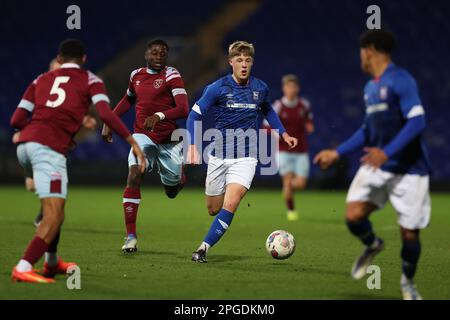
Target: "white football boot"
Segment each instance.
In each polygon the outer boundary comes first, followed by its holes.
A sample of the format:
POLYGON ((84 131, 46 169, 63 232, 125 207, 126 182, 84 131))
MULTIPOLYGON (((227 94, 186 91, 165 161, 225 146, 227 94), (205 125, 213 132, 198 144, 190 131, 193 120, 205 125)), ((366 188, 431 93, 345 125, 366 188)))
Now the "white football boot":
POLYGON ((351 275, 353 279, 358 280, 363 278, 366 274, 367 269, 371 264, 376 255, 380 253, 384 248, 384 242, 381 238, 376 238, 375 243, 370 247, 366 247, 362 254, 358 257, 354 263, 351 271, 351 275))
POLYGON ((299 215, 297 211, 293 210, 288 210, 287 215, 287 220, 290 221, 297 221, 299 219, 299 215))
POLYGON ((414 284, 412 280, 407 278, 406 276, 402 275, 400 284, 403 297, 403 300, 423 300, 422 297, 419 293, 414 284))
POLYGON ((137 238, 132 236, 129 236, 125 238, 125 242, 123 246, 122 245, 122 250, 124 253, 127 252, 136 252, 137 250, 137 238))

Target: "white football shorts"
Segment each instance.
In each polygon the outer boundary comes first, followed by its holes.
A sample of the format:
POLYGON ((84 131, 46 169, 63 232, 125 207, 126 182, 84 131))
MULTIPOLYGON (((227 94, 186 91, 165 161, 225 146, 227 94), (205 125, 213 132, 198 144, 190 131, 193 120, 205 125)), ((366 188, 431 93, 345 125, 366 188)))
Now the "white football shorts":
POLYGON ((248 189, 250 188, 256 170, 257 162, 256 158, 249 157, 233 159, 223 159, 210 155, 209 158, 207 173, 205 184, 205 194, 209 196, 214 196, 224 194, 226 186, 231 183, 236 183, 241 185, 248 189))
POLYGON ((430 221, 431 211, 431 202, 429 192, 429 175, 424 176, 413 174, 396 174, 367 166, 361 166, 353 180, 348 192, 346 202, 371 202, 381 209, 389 200, 396 211, 398 215, 398 224, 404 228, 410 230, 421 229, 427 227, 430 221))

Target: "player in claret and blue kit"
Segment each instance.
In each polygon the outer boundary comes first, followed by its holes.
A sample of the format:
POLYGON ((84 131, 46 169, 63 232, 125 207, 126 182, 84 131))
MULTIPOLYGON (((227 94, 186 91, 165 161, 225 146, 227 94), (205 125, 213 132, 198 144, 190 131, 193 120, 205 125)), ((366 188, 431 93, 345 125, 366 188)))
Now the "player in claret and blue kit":
POLYGON ((123 123, 110 109, 109 100, 104 87, 103 81, 91 72, 80 68, 87 61, 84 46, 78 39, 67 39, 60 44, 57 60, 61 64, 60 68, 40 75, 29 85, 11 119, 11 125, 20 131, 17 150, 18 159, 23 168, 32 173, 36 192, 40 199, 44 217, 37 228, 36 233, 19 262, 12 270, 12 280, 17 281, 41 283, 52 283, 55 274, 64 274, 73 263, 66 263, 56 256, 56 251, 61 227, 64 220, 64 208, 68 181, 66 165, 66 155, 72 143, 72 139, 79 129, 91 103, 95 104, 99 117, 132 145, 134 155, 142 162, 140 170, 145 171, 145 157, 142 151, 123 123), (45 253, 45 261, 42 275, 37 273, 32 267, 45 253))
POLYGON ((242 41, 237 41, 229 46, 229 63, 232 67, 233 73, 223 77, 206 87, 202 96, 194 105, 188 117, 187 125, 190 135, 191 142, 188 153, 188 163, 198 163, 200 159, 196 145, 201 143, 201 139, 197 139, 196 122, 201 122, 205 114, 210 110, 213 114, 217 131, 209 156, 205 190, 209 214, 216 217, 211 226, 209 231, 198 249, 192 256, 192 260, 196 262, 206 262, 206 254, 210 248, 217 243, 229 227, 241 200, 249 189, 254 176, 257 163, 257 135, 258 125, 257 116, 261 111, 272 128, 278 130, 284 141, 288 144, 289 148, 294 148, 297 144, 297 139, 292 137, 286 132, 277 115, 270 103, 268 86, 262 81, 250 75, 254 56, 254 48, 252 44, 242 41))
MULTIPOLYGON (((176 120, 186 118, 189 112, 188 99, 183 80, 178 70, 167 65, 169 47, 167 43, 160 39, 155 39, 148 44, 145 53, 146 67, 136 69, 131 74, 127 91, 116 107, 113 112, 119 116, 123 115, 135 104, 136 113, 133 136, 144 151, 149 164, 148 171, 152 171, 155 161, 158 168, 159 174, 167 196, 171 199, 175 198, 184 185, 185 181, 183 170, 183 162, 181 142, 172 141, 172 133, 177 127, 176 120)), ((131 151, 128 158, 129 172, 126 187, 123 194, 123 206, 127 237, 122 248, 123 252, 137 252, 137 241, 136 224, 138 209, 141 199, 140 189, 143 175, 140 171, 136 158, 131 151)), ((112 136, 109 128, 104 126, 102 135, 107 142, 112 142, 112 136)))
POLYGON ((372 212, 383 207, 389 199, 398 215, 402 241, 401 257, 402 261, 401 291, 405 300, 417 300, 422 299, 413 282, 421 250, 419 236, 420 230, 428 226, 430 221, 431 209, 429 190, 429 175, 431 171, 426 148, 422 139, 422 134, 426 126, 424 109, 420 100, 415 80, 408 72, 392 62, 391 53, 395 47, 395 38, 391 33, 383 30, 370 30, 361 35, 360 41, 361 69, 374 77, 365 85, 364 92, 366 111, 364 123, 350 138, 334 150, 323 150, 315 157, 314 162, 325 168, 343 156, 364 147, 365 154, 361 159, 362 164, 351 185, 347 197, 346 223, 351 233, 360 239, 366 247, 363 253, 354 263, 351 274, 354 279, 362 279, 374 257, 384 248, 383 240, 376 235, 368 218, 372 212))

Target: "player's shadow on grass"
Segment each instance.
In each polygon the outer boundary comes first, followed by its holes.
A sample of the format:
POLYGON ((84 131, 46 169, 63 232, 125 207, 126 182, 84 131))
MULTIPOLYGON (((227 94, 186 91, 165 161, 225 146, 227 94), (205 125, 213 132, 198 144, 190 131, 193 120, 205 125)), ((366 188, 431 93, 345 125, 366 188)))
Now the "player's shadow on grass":
POLYGON ((112 234, 116 235, 120 234, 120 230, 102 229, 83 228, 71 227, 63 227, 63 229, 62 229, 64 233, 74 233, 93 234, 112 234))
POLYGON ((340 218, 339 219, 333 218, 322 218, 306 217, 302 217, 302 221, 305 222, 317 223, 321 224, 338 225, 342 225, 344 224, 344 220, 340 218))
MULTIPOLYGON (((67 226, 63 226, 63 233, 73 233, 94 234, 115 234, 113 235, 121 234, 121 230, 104 229, 82 228, 67 226)), ((36 228, 31 221, 32 220, 21 220, 23 221, 19 221, 13 222, 17 225, 28 227, 30 227, 30 229, 34 229, 36 228)))
POLYGON ((400 298, 399 296, 395 296, 387 295, 380 293, 375 292, 372 294, 368 294, 363 293, 359 294, 351 293, 343 295, 343 299, 348 300, 346 299, 355 300, 399 300, 400 298))
POLYGON ((137 250, 139 251, 135 254, 138 255, 158 255, 165 256, 163 255, 170 256, 174 256, 178 254, 176 252, 164 251, 146 250, 137 250))
POLYGON ((228 255, 218 254, 211 258, 211 262, 217 263, 224 262, 238 261, 247 260, 252 257, 247 256, 237 255, 228 255))

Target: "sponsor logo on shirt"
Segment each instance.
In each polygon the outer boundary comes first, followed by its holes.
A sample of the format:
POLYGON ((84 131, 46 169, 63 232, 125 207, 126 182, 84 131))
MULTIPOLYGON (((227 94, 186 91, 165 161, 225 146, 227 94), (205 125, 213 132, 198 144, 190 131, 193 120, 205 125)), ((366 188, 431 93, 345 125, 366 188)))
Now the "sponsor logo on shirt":
POLYGON ((383 111, 388 110, 388 104, 386 103, 378 103, 380 104, 376 104, 367 106, 366 110, 366 114, 370 114, 383 111))
POLYGON ((381 87, 380 86, 379 96, 381 100, 385 100, 387 98, 388 92, 388 88, 385 86, 381 87))

